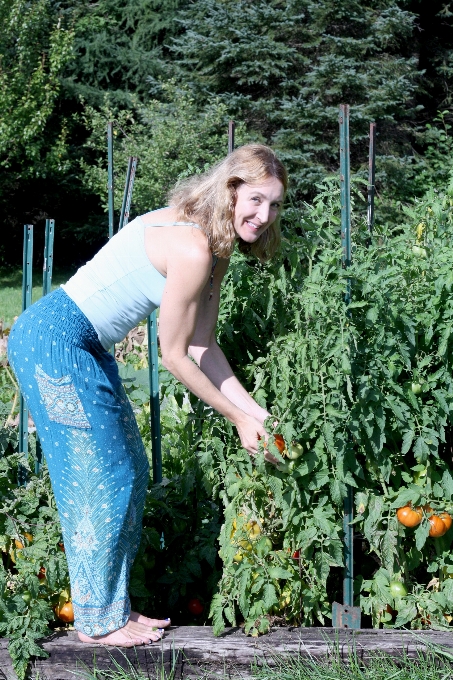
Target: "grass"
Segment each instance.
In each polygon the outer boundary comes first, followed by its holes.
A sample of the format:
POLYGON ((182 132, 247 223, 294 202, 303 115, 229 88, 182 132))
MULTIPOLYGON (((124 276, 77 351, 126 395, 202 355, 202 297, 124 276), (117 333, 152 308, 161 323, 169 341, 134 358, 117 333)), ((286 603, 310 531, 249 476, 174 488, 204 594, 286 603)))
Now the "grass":
MULTIPOLYGON (((3 328, 8 328, 12 325, 14 318, 20 314, 22 309, 22 269, 0 269, 0 318, 3 322, 3 328)), ((35 272, 33 277, 32 300, 37 301, 42 295, 42 276, 41 272, 35 272)), ((52 290, 59 287, 62 283, 66 282, 72 273, 64 270, 54 270, 52 282, 52 290)))
MULTIPOLYGON (((352 649, 347 662, 342 658, 339 645, 332 645, 328 655, 323 658, 291 654, 269 654, 264 662, 260 659, 260 665, 254 663, 245 677, 255 680, 451 680, 453 676, 453 655, 448 651, 425 640, 426 650, 418 652, 416 658, 410 658, 404 654, 396 659, 383 652, 370 653, 365 663, 360 658, 356 651, 352 649)), ((173 680, 180 677, 176 662, 176 654, 173 654, 173 662, 168 672, 162 665, 149 674, 136 668, 131 663, 125 670, 112 658, 112 666, 109 670, 92 669, 86 668, 73 674, 80 680, 173 680)), ((239 671, 235 677, 230 670, 227 674, 215 676, 222 680, 239 680, 244 677, 239 671)), ((201 673, 195 676, 200 680, 213 676, 201 673)), ((190 677, 195 677, 193 673, 196 669, 192 667, 190 677)))
POLYGON ((252 666, 252 676, 254 680, 451 680, 453 676, 453 655, 448 651, 427 641, 423 641, 426 647, 425 651, 419 650, 415 658, 410 658, 403 651, 399 658, 395 658, 383 652, 370 652, 365 662, 360 658, 356 650, 352 649, 347 661, 341 658, 339 645, 332 645, 328 656, 324 658, 307 657, 288 655, 269 655, 270 662, 260 666, 256 665, 252 666))

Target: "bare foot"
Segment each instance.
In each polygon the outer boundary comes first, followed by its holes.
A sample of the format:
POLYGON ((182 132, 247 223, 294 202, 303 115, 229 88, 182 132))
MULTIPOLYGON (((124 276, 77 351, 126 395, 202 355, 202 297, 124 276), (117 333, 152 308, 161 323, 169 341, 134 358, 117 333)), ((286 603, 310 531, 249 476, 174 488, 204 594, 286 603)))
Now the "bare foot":
POLYGON ((142 624, 148 627, 161 629, 169 627, 172 624, 170 619, 159 620, 161 619, 151 619, 143 615, 136 612, 131 611, 129 619, 130 622, 134 622, 142 624))
POLYGON ((95 636, 91 637, 81 632, 78 632, 79 641, 86 643, 96 643, 109 646, 126 647, 131 647, 156 642, 161 639, 162 633, 158 630, 153 630, 149 627, 142 624, 133 622, 129 620, 126 625, 122 628, 102 636, 95 636))

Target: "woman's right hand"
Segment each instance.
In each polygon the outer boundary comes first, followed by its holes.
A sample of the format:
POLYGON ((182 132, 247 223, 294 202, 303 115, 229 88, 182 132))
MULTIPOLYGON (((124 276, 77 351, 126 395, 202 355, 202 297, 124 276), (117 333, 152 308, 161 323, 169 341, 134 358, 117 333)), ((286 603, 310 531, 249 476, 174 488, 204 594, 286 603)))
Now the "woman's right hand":
MULTIPOLYGON (((242 445, 251 455, 255 455, 259 449, 259 440, 267 441, 269 435, 259 420, 244 413, 235 423, 242 445)), ((267 451, 265 453, 265 459, 276 466, 279 462, 267 451)))

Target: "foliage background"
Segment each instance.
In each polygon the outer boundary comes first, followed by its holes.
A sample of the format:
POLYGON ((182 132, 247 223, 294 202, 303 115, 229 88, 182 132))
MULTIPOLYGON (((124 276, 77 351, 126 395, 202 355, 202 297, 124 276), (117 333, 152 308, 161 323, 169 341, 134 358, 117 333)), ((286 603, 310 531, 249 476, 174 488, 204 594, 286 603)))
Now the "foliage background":
MULTIPOLYGON (((100 0, 96 3, 47 0, 27 4, 19 0, 1 0, 0 16, 4 30, 0 47, 2 62, 0 125, 0 163, 9 169, 0 176, 0 199, 3 224, 0 251, 2 265, 20 264, 22 224, 55 217, 59 231, 56 260, 62 268, 80 264, 106 240, 105 186, 93 181, 93 174, 106 157, 105 140, 99 127, 96 147, 92 142, 91 111, 137 120, 133 143, 142 156, 137 176, 144 180, 152 164, 166 169, 152 195, 136 194, 134 210, 140 212, 162 205, 166 192, 178 176, 215 159, 226 149, 226 122, 231 117, 242 124, 247 139, 264 140, 275 146, 290 168, 292 192, 297 200, 314 197, 314 183, 338 166, 337 137, 338 103, 348 102, 352 107, 352 156, 355 172, 366 172, 366 136, 370 120, 378 122, 377 188, 381 202, 381 219, 394 224, 399 218, 399 205, 423 194, 427 186, 444 184, 449 171, 445 153, 450 149, 450 120, 453 35, 451 11, 438 0, 428 5, 418 0, 381 0, 372 6, 359 0, 344 8, 335 1, 226 0, 220 3, 209 0, 100 0), (207 159, 209 144, 200 155, 188 142, 175 159, 159 143, 153 144, 153 159, 145 152, 154 136, 174 149, 177 140, 165 128, 166 117, 183 116, 188 134, 195 140, 202 129, 213 143, 211 157, 207 159), (183 110, 181 97, 192 100, 188 111, 183 110), (141 115, 144 109, 157 111, 160 106, 160 115, 141 115)), ((122 187, 124 158, 118 153, 129 146, 118 137, 116 184, 122 187)))
MULTIPOLYGON (((162 369, 164 482, 149 490, 142 543, 130 589, 137 607, 187 623, 213 620, 216 631, 241 621, 254 636, 273 623, 328 624, 333 599, 341 599, 341 516, 346 484, 354 486, 356 503, 356 597, 370 626, 448 627, 453 617, 451 530, 442 539, 429 539, 427 517, 414 532, 397 524, 394 510, 406 502, 452 510, 451 253, 453 189, 450 178, 452 45, 451 12, 443 4, 382 0, 372 6, 358 0, 344 9, 332 0, 260 1, 104 0, 71 2, 0 0, 1 37, 0 198, 4 226, 0 243, 1 265, 11 267, 21 262, 22 223, 57 218, 56 263, 67 268, 80 264, 107 238, 105 122, 115 120, 115 205, 118 212, 128 154, 140 156, 133 208, 137 213, 163 205, 168 188, 179 178, 204 169, 225 154, 227 121, 238 120, 237 143, 259 140, 271 143, 290 168, 291 184, 280 255, 265 267, 235 255, 224 286, 218 338, 238 376, 259 402, 270 404, 287 442, 300 441, 304 455, 272 469, 259 454, 254 462, 238 446, 236 434, 223 420, 188 394, 162 369), (346 276, 340 265, 337 179, 328 176, 338 168, 338 103, 351 103, 352 162, 355 173, 353 299, 348 311, 343 304, 346 276), (366 172, 368 122, 378 121, 376 233, 370 246, 364 223, 363 178, 366 172), (201 619, 190 618, 186 602, 197 596, 205 606, 201 619), (389 586, 392 580, 406 583, 408 595, 395 600, 389 586), (426 258, 415 255, 413 245, 426 249, 426 258), (420 396, 412 393, 412 383, 422 386, 420 396)), ((69 585, 49 478, 33 476, 33 437, 29 460, 17 454, 16 432, 7 418, 17 410, 15 382, 3 357, 0 372, 2 414, 0 474, 0 634, 9 635, 18 673, 23 677, 30 653, 38 653, 35 641, 55 625, 52 606, 69 585), (28 486, 16 486, 18 465, 30 466, 28 486), (46 580, 37 578, 41 567, 46 567, 46 580)), ((122 373, 150 454, 149 412, 145 353, 129 339, 117 355, 125 361, 122 373)), ((36 259, 43 250, 37 236, 36 259)))

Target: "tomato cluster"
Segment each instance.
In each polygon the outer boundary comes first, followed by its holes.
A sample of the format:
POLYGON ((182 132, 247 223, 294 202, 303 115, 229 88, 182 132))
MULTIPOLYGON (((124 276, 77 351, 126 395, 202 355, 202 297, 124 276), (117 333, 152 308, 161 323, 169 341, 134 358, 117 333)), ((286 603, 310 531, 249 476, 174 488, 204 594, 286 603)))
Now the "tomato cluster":
POLYGON ((430 525, 429 536, 437 538, 444 535, 449 530, 452 525, 453 519, 447 512, 434 513, 432 509, 429 505, 412 508, 411 505, 407 505, 398 509, 396 514, 399 522, 405 526, 412 528, 419 525, 421 523, 423 516, 423 510, 429 515, 428 520, 430 525))

